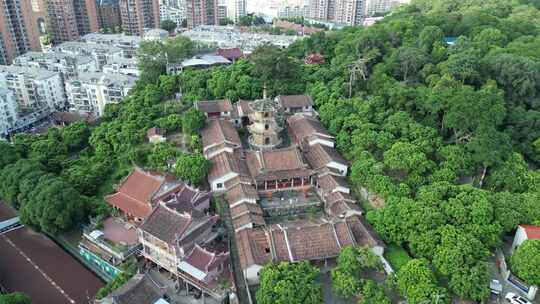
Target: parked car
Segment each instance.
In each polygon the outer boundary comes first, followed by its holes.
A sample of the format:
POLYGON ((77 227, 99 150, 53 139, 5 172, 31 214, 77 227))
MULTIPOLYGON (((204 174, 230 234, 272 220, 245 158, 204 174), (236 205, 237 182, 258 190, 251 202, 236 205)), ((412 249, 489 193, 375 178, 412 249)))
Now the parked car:
POLYGON ((519 296, 514 293, 513 293, 510 292, 506 294, 505 299, 507 303, 516 304, 532 304, 531 302, 523 297, 519 296))

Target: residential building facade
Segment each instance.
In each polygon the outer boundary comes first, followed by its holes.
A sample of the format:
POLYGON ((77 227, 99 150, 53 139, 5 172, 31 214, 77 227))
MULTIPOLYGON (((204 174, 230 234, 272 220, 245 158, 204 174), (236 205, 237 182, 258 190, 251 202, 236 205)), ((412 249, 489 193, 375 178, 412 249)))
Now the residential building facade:
POLYGON ((0 66, 0 87, 4 87, 13 92, 20 111, 33 110, 47 108, 51 110, 61 110, 65 108, 66 104, 66 99, 61 75, 57 72, 53 72, 43 69, 15 66, 0 66))
POLYGON ((98 0, 97 3, 98 23, 100 29, 116 29, 121 27, 121 18, 119 2, 118 0, 98 0))
POLYGON ((122 49, 122 57, 127 58, 132 58, 136 56, 137 48, 138 50, 142 38, 138 36, 132 36, 124 34, 108 34, 93 33, 85 35, 81 39, 82 41, 90 44, 103 45, 107 47, 111 47, 113 46, 122 49))
POLYGON ((59 72, 64 80, 76 77, 77 74, 85 72, 98 72, 98 65, 94 58, 81 55, 75 55, 54 51, 48 52, 29 52, 23 55, 17 57, 14 61, 14 65, 33 68, 38 68, 45 69, 52 72, 59 72))
POLYGON ((226 4, 227 10, 227 17, 233 21, 238 22, 240 18, 246 15, 246 1, 248 0, 227 0, 226 4))
POLYGON ((158 28, 160 23, 159 6, 159 2, 150 0, 120 0, 120 7, 122 27, 125 34, 130 35, 143 36, 145 29, 158 28))
POLYGON ((218 6, 218 0, 186 0, 186 12, 187 24, 188 28, 193 28, 202 25, 219 25, 218 6))
POLYGON ((325 21, 343 25, 348 25, 353 26, 362 24, 365 13, 365 0, 310 0, 309 9, 309 18, 321 21, 325 21))
POLYGON ((69 109, 71 111, 76 111, 82 114, 89 114, 95 117, 99 117, 103 115, 106 105, 121 102, 123 98, 127 96, 132 87, 134 86, 137 79, 136 77, 119 74, 93 73, 80 73, 77 78, 66 82, 65 86, 69 109))
POLYGON ((48 24, 47 28, 52 37, 54 43, 77 40, 81 36, 92 32, 96 32, 99 28, 97 6, 95 0, 45 0, 48 24))
POLYGON ((0 138, 8 134, 9 129, 11 128, 16 121, 18 116, 17 113, 17 103, 14 96, 13 92, 12 92, 6 88, 0 87, 0 138))
POLYGON ((19 55, 32 50, 37 51, 41 50, 39 38, 38 24, 34 22, 34 14, 30 0, 0 0, 0 64, 10 64, 14 58, 19 55))

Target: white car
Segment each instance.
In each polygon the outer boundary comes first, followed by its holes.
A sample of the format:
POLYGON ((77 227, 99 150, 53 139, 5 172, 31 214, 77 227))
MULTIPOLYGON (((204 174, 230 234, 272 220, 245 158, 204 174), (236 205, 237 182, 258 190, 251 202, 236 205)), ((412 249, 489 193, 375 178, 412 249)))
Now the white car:
POLYGON ((514 293, 508 292, 505 297, 507 303, 516 304, 532 304, 532 303, 523 297, 519 296, 514 293))

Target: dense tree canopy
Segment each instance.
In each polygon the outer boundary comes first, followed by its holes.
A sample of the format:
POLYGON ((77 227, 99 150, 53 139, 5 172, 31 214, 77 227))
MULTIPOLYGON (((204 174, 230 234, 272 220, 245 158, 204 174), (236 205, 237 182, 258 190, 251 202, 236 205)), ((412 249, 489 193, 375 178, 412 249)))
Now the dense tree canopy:
POLYGON ((527 240, 517 247, 511 257, 511 267, 513 272, 520 278, 524 280, 528 283, 534 285, 540 285, 540 240, 527 240))
POLYGON ((19 292, 15 292, 8 294, 0 295, 0 304, 31 304, 31 300, 26 294, 19 292))
POLYGON ((276 265, 266 265, 260 272, 260 286, 256 294, 257 303, 264 304, 318 304, 322 302, 322 292, 320 284, 314 280, 319 273, 318 268, 311 266, 307 261, 296 263, 289 263, 283 262, 276 265))

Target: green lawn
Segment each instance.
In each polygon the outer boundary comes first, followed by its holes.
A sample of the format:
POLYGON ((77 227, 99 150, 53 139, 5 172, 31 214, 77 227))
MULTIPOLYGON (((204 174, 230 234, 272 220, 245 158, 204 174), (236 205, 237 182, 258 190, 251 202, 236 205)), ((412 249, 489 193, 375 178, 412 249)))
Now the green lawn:
POLYGON ((401 247, 395 244, 391 244, 386 247, 384 255, 385 257, 394 269, 396 271, 397 271, 409 261, 411 260, 411 258, 405 250, 401 247))

